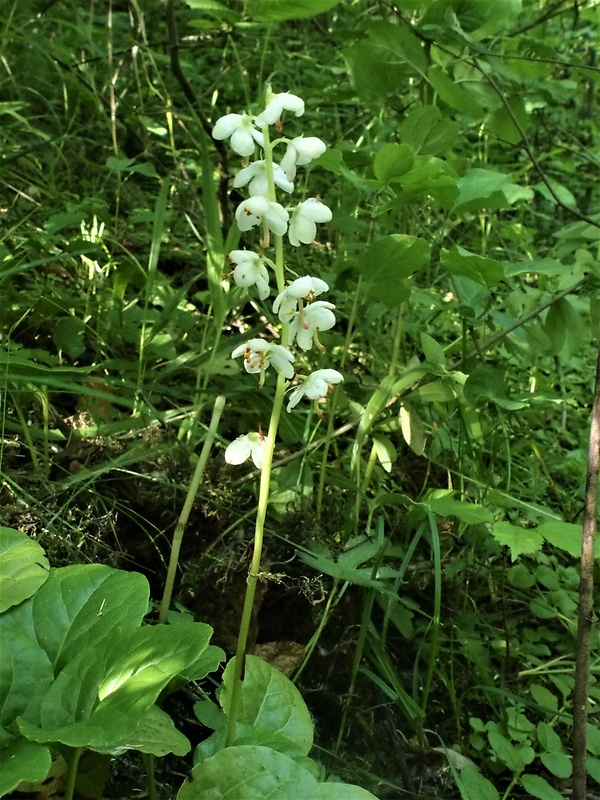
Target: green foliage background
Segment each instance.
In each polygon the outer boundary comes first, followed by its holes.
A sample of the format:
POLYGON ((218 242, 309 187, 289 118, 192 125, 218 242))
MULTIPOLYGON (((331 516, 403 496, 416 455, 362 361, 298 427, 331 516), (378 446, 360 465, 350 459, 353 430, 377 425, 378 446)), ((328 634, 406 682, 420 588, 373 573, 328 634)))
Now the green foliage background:
MULTIPOLYGON (((185 83, 174 72, 163 2, 13 2, 1 23, 0 98, 0 390, 2 394, 2 487, 0 522, 27 530, 65 564, 93 558, 113 564, 131 525, 146 544, 145 566, 160 577, 164 553, 155 541, 170 520, 142 510, 151 497, 176 514, 217 393, 228 396, 220 443, 268 421, 270 381, 260 393, 229 357, 234 346, 277 325, 276 316, 239 291, 227 278, 226 254, 239 243, 232 213, 240 199, 230 185, 238 165, 209 135, 211 124, 226 112, 258 111, 266 82, 306 99, 306 117, 288 122, 294 134, 319 135, 330 148, 310 169, 310 190, 334 210, 333 222, 319 232, 321 246, 288 253, 290 269, 322 277, 333 289, 340 324, 326 336, 327 363, 346 378, 320 417, 311 410, 284 416, 269 521, 272 536, 295 558, 306 581, 320 574, 326 603, 312 609, 309 657, 328 628, 330 653, 342 653, 343 681, 326 693, 334 725, 322 724, 322 745, 359 754, 369 784, 382 798, 413 790, 425 759, 449 752, 449 767, 431 769, 418 796, 555 798, 570 776, 570 733, 580 538, 599 308, 598 2, 403 0, 397 3, 317 0, 171 3, 179 34, 177 50, 185 83), (359 747, 365 728, 391 738, 408 761, 407 776, 378 757, 374 739, 359 747), (133 479, 135 508, 112 487, 133 479)), ((245 555, 231 545, 255 507, 254 482, 224 466, 220 455, 205 485, 199 514, 214 521, 198 549, 243 568, 245 555)), ((589 780, 600 782, 598 645, 596 629, 590 689, 589 780)), ((297 677, 312 691, 307 659, 297 677)), ((307 369, 326 365, 307 357, 307 369)))

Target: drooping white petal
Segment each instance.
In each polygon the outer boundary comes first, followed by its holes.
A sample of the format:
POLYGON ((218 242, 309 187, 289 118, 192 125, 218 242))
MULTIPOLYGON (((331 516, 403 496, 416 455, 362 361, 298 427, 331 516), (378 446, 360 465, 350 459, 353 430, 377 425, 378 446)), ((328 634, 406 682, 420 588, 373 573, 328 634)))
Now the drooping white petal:
POLYGON ((332 313, 335 306, 327 302, 321 301, 317 301, 306 306, 303 311, 302 315, 298 314, 293 319, 290 324, 290 342, 296 341, 299 347, 304 350, 309 350, 312 345, 315 332, 329 329, 333 327, 335 323, 335 315, 332 313))
POLYGON ((257 116, 255 122, 260 127, 276 123, 284 110, 292 111, 296 117, 301 116, 304 112, 305 103, 299 96, 286 92, 273 95, 262 113, 257 116))
POLYGON ((286 348, 280 345, 272 344, 270 361, 277 372, 289 379, 293 377, 294 371, 292 364, 294 360, 293 354, 286 348))
POLYGON ((315 400, 326 396, 330 389, 336 384, 343 381, 343 376, 337 370, 329 369, 322 369, 314 372, 302 383, 290 393, 286 411, 290 412, 299 402, 305 395, 308 399, 315 400))
POLYGON ((233 273, 233 279, 236 285, 242 287, 249 287, 255 285, 258 290, 260 299, 263 300, 270 294, 269 279, 268 271, 263 262, 262 257, 253 251, 241 250, 235 250, 230 253, 228 257, 230 264, 235 266, 233 273))
POLYGON ((247 434, 238 437, 227 446, 225 453, 225 459, 229 464, 236 465, 244 463, 251 454, 252 446, 247 434))
POLYGON ((289 180, 293 180, 296 174, 296 166, 307 166, 313 159, 317 158, 325 152, 326 146, 324 142, 317 137, 304 137, 300 136, 293 139, 289 142, 285 153, 281 161, 281 167, 285 172, 289 180))
POLYGON ((230 144, 234 152, 245 157, 252 155, 254 151, 256 143, 263 147, 264 139, 262 132, 255 128, 251 118, 245 114, 229 114, 218 119, 213 128, 212 133, 213 138, 220 140, 230 138, 230 144))
POLYGON ((289 227, 289 237, 290 243, 294 246, 299 246, 300 243, 309 244, 315 240, 316 234, 316 222, 326 222, 330 221, 332 217, 332 213, 330 209, 316 198, 311 198, 299 204, 293 212, 289 227))
POLYGON ((237 223, 241 231, 246 231, 260 224, 264 217, 270 230, 277 235, 282 235, 286 232, 289 215, 287 211, 278 203, 270 201, 265 197, 261 196, 253 196, 241 203, 236 210, 235 214, 237 223))
MULTIPOLYGON (((266 164, 264 160, 254 162, 240 170, 234 179, 233 183, 234 187, 239 188, 249 184, 249 192, 251 196, 268 196, 269 191, 269 187, 266 164)), ((273 164, 273 176, 274 184, 288 193, 293 191, 294 185, 287 177, 282 168, 277 164, 273 164)))
POLYGON ((243 464, 251 455, 254 465, 261 470, 264 459, 264 451, 265 443, 263 438, 258 432, 252 432, 238 437, 229 444, 225 452, 225 459, 229 464, 236 465, 243 464))
POLYGON ((288 378, 293 377, 294 371, 292 364, 295 356, 286 348, 280 345, 274 344, 258 338, 254 338, 236 348, 232 353, 233 359, 244 354, 244 367, 248 373, 262 373, 272 364, 276 371, 288 378))
POLYGON ((273 312, 279 315, 281 321, 286 322, 297 309, 299 299, 312 300, 321 293, 329 289, 328 284, 323 280, 309 276, 304 276, 295 280, 281 292, 277 296, 273 304, 273 312))

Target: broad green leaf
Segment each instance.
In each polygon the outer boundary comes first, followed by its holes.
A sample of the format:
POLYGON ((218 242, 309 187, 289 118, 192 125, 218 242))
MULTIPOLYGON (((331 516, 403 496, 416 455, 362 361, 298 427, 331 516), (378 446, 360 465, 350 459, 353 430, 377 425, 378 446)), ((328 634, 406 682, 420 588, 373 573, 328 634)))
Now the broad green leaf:
POLYGON ((593 756, 600 756, 600 726, 590 723, 588 723, 586 727, 587 749, 593 756))
POLYGON ((420 336, 421 346, 427 362, 432 365, 437 366, 444 369, 446 360, 443 348, 433 337, 423 331, 420 336))
POLYGON ((321 800, 320 785, 311 773, 291 758, 268 747, 252 745, 242 745, 225 748, 192 769, 191 777, 182 786, 177 795, 177 800, 240 800, 299 800, 321 800))
POLYGON ((528 201, 532 199, 534 194, 532 189, 515 185, 507 175, 489 170, 477 168, 470 171, 458 181, 459 194, 455 202, 452 210, 463 212, 509 208, 515 203, 521 200, 528 201))
POLYGON ((376 453, 377 459, 385 471, 389 474, 397 458, 397 453, 395 448, 389 438, 380 434, 373 436, 373 447, 376 453))
MULTIPOLYGON (((313 744, 313 726, 311 716, 299 691, 288 678, 265 661, 255 656, 246 656, 245 675, 242 687, 242 697, 235 736, 235 743, 240 745, 253 743, 267 746, 292 757, 307 755, 313 744)), ((235 657, 228 664, 223 675, 223 689, 219 698, 224 710, 228 715, 234 677, 235 657)))
MULTIPOLYGON (((582 549, 582 526, 565 522, 556 521, 544 523, 538 527, 538 531, 548 543, 568 553, 575 558, 580 558, 582 549)), ((600 558, 600 541, 596 540, 595 545, 595 554, 596 558, 600 558)))
POLYGON ((567 358, 574 357, 589 340, 589 329, 582 317, 581 313, 577 311, 573 303, 568 298, 563 297, 551 306, 548 310, 544 324, 544 331, 552 343, 552 349, 551 354, 556 355, 562 354, 567 358))
POLYGON ((540 753, 540 759, 548 771, 558 778, 562 780, 569 778, 572 773, 572 764, 571 757, 564 753, 556 752, 540 753))
POLYGON ((451 497, 431 497, 427 499, 426 504, 435 515, 442 517, 455 517, 466 524, 474 524, 489 523, 493 521, 493 513, 482 506, 464 501, 457 500, 451 497))
POLYGON ((430 258, 431 245, 423 239, 405 234, 392 234, 376 241, 365 250, 357 261, 357 267, 365 281, 365 289, 368 295, 390 307, 395 307, 408 298, 411 288, 403 281, 416 271, 425 267, 430 258))
POLYGON ((468 378, 464 386, 464 397, 474 405, 479 405, 482 398, 490 400, 500 407, 509 410, 517 410, 527 407, 528 402, 511 400, 508 394, 508 390, 501 374, 493 367, 482 364, 476 367, 468 378))
POLYGON ((318 800, 378 800, 373 794, 361 787, 354 785, 329 781, 320 784, 321 793, 318 800))
POLYGON ((488 730, 488 739, 491 747, 494 753, 501 763, 508 767, 513 773, 518 774, 530 763, 534 760, 535 754, 531 747, 522 744, 514 745, 504 736, 496 730, 488 730))
POLYGON ((48 577, 49 564, 44 551, 40 545, 25 534, 10 528, 0 526, 0 613, 30 597, 41 587, 48 577))
POLYGON ((403 404, 400 408, 399 417, 402 434, 406 443, 415 454, 422 455, 425 448, 425 437, 422 424, 416 412, 403 404))
POLYGON ((286 20, 307 18, 327 12, 336 6, 340 0, 248 0, 248 13, 255 21, 268 23, 273 22, 281 22, 286 20))
POLYGON ((466 113, 475 118, 480 118, 483 114, 483 110, 475 95, 472 93, 460 83, 452 79, 442 67, 435 65, 429 68, 428 76, 428 80, 442 101, 452 108, 462 113, 466 113))
POLYGON ((542 549, 543 542, 543 538, 537 529, 527 529, 502 521, 494 524, 492 530, 492 534, 495 540, 500 544, 508 547, 511 554, 511 559, 513 562, 522 554, 532 554, 538 552, 542 549))
POLYGON ((106 165, 108 169, 112 171, 119 172, 128 171, 131 166, 135 163, 135 159, 131 158, 120 158, 113 156, 109 156, 106 161, 106 165))
POLYGON ((498 792, 490 781, 478 772, 475 767, 467 766, 460 773, 460 782, 464 790, 463 797, 466 800, 499 800, 500 796, 498 792))
POLYGON ((551 786, 545 779, 538 775, 530 775, 526 774, 521 776, 520 780, 521 784, 530 796, 543 800, 564 800, 564 796, 551 786))
POLYGON ((125 626, 139 626, 148 609, 149 589, 147 580, 138 573, 116 570, 104 565, 75 565, 51 570, 48 579, 35 595, 20 605, 11 609, 0 617, 0 625, 9 624, 16 626, 38 643, 48 655, 54 667, 56 675, 73 657, 91 646, 97 648, 117 630, 125 626))
POLYGON ((478 40, 493 35, 510 27, 521 11, 522 5, 521 0, 496 0, 492 3, 481 0, 435 0, 429 6, 421 21, 421 26, 426 28, 432 26, 438 27, 445 31, 468 34, 468 38, 478 40))
MULTIPOLYGON (((376 589, 384 594, 389 594, 383 581, 373 577, 373 570, 371 566, 359 568, 359 566, 375 557, 382 547, 374 538, 372 541, 367 540, 350 547, 336 559, 323 543, 313 543, 310 551, 301 553, 301 557, 303 561, 318 572, 321 572, 339 580, 376 589)), ((393 578, 399 573, 390 568, 381 567, 378 571, 378 576, 382 578, 393 578)))
POLYGON ((320 157, 313 162, 316 165, 341 177, 351 185, 363 192, 368 193, 376 191, 381 188, 378 181, 364 178, 346 165, 342 151, 335 148, 328 148, 320 157))
POLYGON ((172 753, 178 756, 184 756, 190 751, 191 747, 189 740, 175 726, 170 716, 156 705, 152 705, 140 721, 133 733, 125 739, 110 748, 110 753, 116 755, 130 749, 160 757, 172 753))
POLYGON ((522 133, 515 124, 513 117, 517 120, 522 131, 526 133, 530 120, 530 118, 526 111, 524 99, 521 97, 506 98, 506 101, 510 107, 512 115, 508 110, 504 104, 499 108, 493 111, 489 116, 486 123, 486 129, 491 135, 512 146, 520 143, 522 138, 522 133))
MULTIPOLYGON (((546 710, 555 712, 558 711, 558 698, 544 686, 540 684, 532 684, 529 688, 532 696, 536 703, 546 710)), ((530 588, 529 586, 524 588, 530 588)))
POLYGON ((403 190, 396 200, 396 205, 405 205, 412 202, 416 202, 422 195, 427 195, 442 204, 444 208, 450 208, 455 201, 458 194, 458 178, 454 169, 444 160, 431 156, 417 156, 412 168, 404 175, 399 177, 398 181, 403 190))
POLYGON ((85 324, 81 320, 74 316, 67 316, 60 319, 56 322, 53 332, 53 339, 59 351, 66 353, 73 360, 79 358, 85 351, 84 335, 86 328, 85 324))
MULTIPOLYGON (((23 720, 19 720, 19 729, 29 740, 41 742, 60 742, 72 747, 87 747, 109 749, 131 735, 165 686, 177 675, 182 674, 208 644, 212 629, 206 624, 192 623, 187 625, 142 627, 131 630, 124 628, 113 631, 112 637, 97 648, 90 648, 81 652, 66 665, 46 694, 41 706, 38 725, 31 725, 23 720)), ((218 666, 221 650, 214 648, 214 669, 218 666)))
POLYGON ((42 701, 53 680, 53 671, 49 658, 39 645, 16 626, 2 625, 0 629, 0 714, 0 725, 18 735, 18 730, 15 724, 16 717, 36 718, 42 701))
POLYGON ((381 183, 386 184, 410 170, 414 162, 415 155, 411 147, 407 144, 388 143, 383 145, 377 153, 375 157, 373 167, 375 175, 381 183))
POLYGON ((586 759, 586 764, 587 772, 594 781, 600 784, 600 759, 589 756, 586 759))
POLYGON ((48 747, 21 739, 16 739, 0 746, 0 762, 2 766, 0 770, 0 797, 7 795, 23 781, 37 783, 45 780, 50 770, 52 762, 51 754, 48 747))
POLYGON ((362 97, 370 98, 374 96, 382 99, 394 92, 410 77, 416 75, 425 76, 427 69, 427 61, 422 44, 406 27, 382 21, 371 23, 368 27, 368 37, 343 51, 357 92, 362 97))
POLYGON ((540 193, 543 197, 554 205, 559 201, 571 209, 577 209, 577 201, 572 192, 560 182, 548 178, 552 191, 552 193, 545 183, 541 183, 535 184, 533 188, 540 193))
MULTIPOLYGON (((186 4, 195 11, 203 12, 216 20, 220 22, 226 22, 232 25, 240 20, 240 12, 231 7, 232 4, 226 4, 217 0, 185 0, 186 4)), ((202 16, 188 20, 188 24, 192 27, 205 27, 207 20, 202 16)), ((157 123, 151 120, 150 123, 155 127, 157 123)), ((153 130, 150 126, 148 130, 153 130)))
POLYGON ((463 275, 478 283, 491 287, 497 285, 504 277, 504 271, 501 263, 493 259, 477 255, 465 249, 458 245, 454 245, 450 251, 443 249, 441 253, 441 262, 453 274, 463 275))
POLYGON ((458 127, 456 123, 444 117, 436 106, 425 106, 415 109, 410 112, 400 127, 400 135, 403 143, 408 144, 415 153, 424 156, 433 156, 442 155, 454 142, 458 134, 458 127))
POLYGON ((565 274, 567 267, 554 258, 547 257, 542 259, 534 259, 530 261, 518 262, 502 262, 504 269, 505 276, 508 278, 519 274, 538 274, 547 275, 551 277, 565 274))

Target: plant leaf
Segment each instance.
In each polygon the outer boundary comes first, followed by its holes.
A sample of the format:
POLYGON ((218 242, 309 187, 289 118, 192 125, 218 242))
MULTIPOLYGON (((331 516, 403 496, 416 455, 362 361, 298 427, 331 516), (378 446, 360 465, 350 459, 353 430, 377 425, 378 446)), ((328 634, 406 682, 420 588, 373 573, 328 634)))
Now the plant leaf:
POLYGON ((33 595, 48 578, 49 564, 42 547, 25 534, 10 528, 0 526, 0 614, 9 608, 20 603, 33 595))
POLYGON ((266 800, 314 800, 321 800, 320 785, 311 773, 291 758, 268 747, 252 745, 239 745, 225 748, 193 768, 190 779, 183 784, 177 796, 177 800, 266 800))
MULTIPOLYGON (((265 661, 255 656, 246 656, 245 675, 242 687, 242 700, 236 728, 235 743, 241 745, 250 743, 265 745, 292 757, 307 755, 313 744, 313 726, 311 716, 299 691, 288 678, 265 661)), ((228 664, 223 675, 223 690, 219 698, 224 711, 228 714, 234 677, 235 657, 228 664)))

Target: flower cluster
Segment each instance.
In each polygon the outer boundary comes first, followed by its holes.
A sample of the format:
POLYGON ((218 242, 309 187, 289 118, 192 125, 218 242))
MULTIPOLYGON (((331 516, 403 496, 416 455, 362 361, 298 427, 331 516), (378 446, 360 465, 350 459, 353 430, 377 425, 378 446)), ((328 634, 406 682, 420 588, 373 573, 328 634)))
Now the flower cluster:
MULTIPOLYGON (((323 352, 324 348, 319 340, 318 332, 330 330, 335 323, 334 304, 316 299, 330 288, 324 280, 309 276, 300 277, 285 286, 282 264, 276 264, 263 254, 270 245, 271 234, 280 237, 287 235, 292 247, 314 243, 317 233, 317 224, 331 221, 332 211, 316 197, 311 197, 290 208, 279 203, 276 194, 277 189, 288 195, 293 192, 297 169, 309 164, 325 152, 326 146, 322 140, 313 136, 299 136, 292 139, 279 138, 271 145, 269 127, 273 125, 279 134, 282 129, 281 118, 285 111, 300 117, 304 112, 304 100, 288 92, 274 94, 269 91, 266 106, 257 116, 232 113, 218 119, 213 129, 213 138, 228 139, 233 150, 242 157, 242 167, 232 182, 235 188, 247 187, 249 197, 236 208, 235 217, 240 231, 246 232, 258 227, 262 234, 259 250, 234 250, 228 256, 234 283, 245 289, 255 286, 261 301, 270 296, 269 268, 275 271, 279 291, 273 304, 273 311, 287 328, 286 346, 255 337, 235 348, 231 357, 243 356, 244 370, 259 375, 259 388, 263 386, 266 371, 270 366, 288 381, 294 378, 294 353, 289 348, 295 344, 303 351, 309 351, 314 346, 323 352), (273 161, 273 148, 282 142, 287 147, 279 163, 273 161), (262 149, 262 158, 251 162, 257 146, 262 149)), ((335 369, 320 369, 307 376, 297 376, 298 385, 290 390, 287 407, 288 413, 305 397, 316 402, 344 379, 335 369)), ((265 442, 262 433, 251 432, 237 438, 225 451, 228 463, 239 464, 251 457, 258 468, 262 467, 265 442)))

